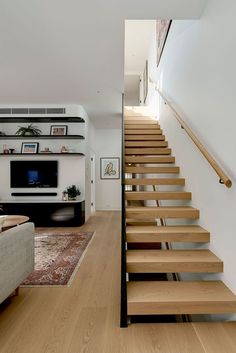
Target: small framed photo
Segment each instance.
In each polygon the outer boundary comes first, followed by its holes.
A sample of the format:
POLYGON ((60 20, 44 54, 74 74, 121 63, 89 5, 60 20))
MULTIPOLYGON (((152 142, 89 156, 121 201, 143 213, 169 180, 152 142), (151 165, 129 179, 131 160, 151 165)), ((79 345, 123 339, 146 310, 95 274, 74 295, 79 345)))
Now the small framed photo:
POLYGON ((34 154, 38 153, 39 145, 39 143, 37 142, 24 142, 22 143, 21 152, 22 154, 26 154, 29 153, 27 154, 36 153, 34 154))
POLYGON ((118 157, 106 157, 104 158, 100 158, 100 179, 119 179, 120 177, 120 158, 118 157))
POLYGON ((50 135, 55 135, 59 136, 63 135, 67 135, 67 131, 68 127, 67 125, 51 125, 50 131, 50 135))

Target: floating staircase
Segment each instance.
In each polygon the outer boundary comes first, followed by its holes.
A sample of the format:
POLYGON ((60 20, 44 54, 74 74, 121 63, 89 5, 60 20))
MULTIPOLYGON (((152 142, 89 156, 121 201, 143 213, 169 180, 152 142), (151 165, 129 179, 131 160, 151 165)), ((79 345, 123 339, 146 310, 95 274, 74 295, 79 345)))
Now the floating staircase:
MULTIPOLYGON (((190 223, 195 220, 199 220, 200 215, 199 209, 189 206, 192 196, 191 192, 183 190, 185 179, 179 177, 180 168, 175 165, 175 159, 158 122, 150 115, 146 116, 128 109, 125 113, 124 129, 125 167, 125 193, 126 253, 125 258, 128 277, 132 278, 131 274, 140 274, 144 276, 150 274, 203 273, 218 273, 223 272, 223 263, 211 250, 198 248, 191 249, 186 243, 207 244, 210 240, 210 233, 199 225, 190 223), (180 243, 177 250, 172 248, 172 243, 180 243), (171 218, 171 226, 166 224, 171 218), (178 224, 180 219, 184 224, 178 224), (161 205, 163 201, 168 204, 161 205), (182 243, 184 248, 179 248, 182 243)), ((236 313, 236 296, 220 281, 175 281, 173 275, 173 280, 149 280, 148 276, 143 280, 135 280, 135 277, 127 283, 127 315, 163 315, 236 313)))

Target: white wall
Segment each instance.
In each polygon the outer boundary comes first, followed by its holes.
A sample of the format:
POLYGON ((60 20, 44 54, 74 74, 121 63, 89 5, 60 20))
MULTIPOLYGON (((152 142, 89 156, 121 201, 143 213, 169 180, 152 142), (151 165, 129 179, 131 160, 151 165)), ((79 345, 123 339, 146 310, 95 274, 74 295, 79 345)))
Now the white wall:
POLYGON ((121 130, 117 129, 95 129, 95 140, 96 162, 96 210, 121 210, 121 179, 109 180, 100 179, 100 157, 121 157, 121 130))
POLYGON ((140 102, 139 99, 139 94, 140 80, 140 76, 138 75, 125 75, 125 91, 124 89, 125 95, 125 105, 128 106, 138 106, 140 102))
MULTIPOLYGON (((68 106, 67 111, 69 116, 80 116, 85 119, 85 123, 56 123, 54 124, 68 125, 68 134, 80 134, 84 136, 85 140, 39 140, 39 151, 47 147, 53 152, 59 152, 62 145, 64 145, 75 152, 82 152, 86 156, 70 156, 40 155, 30 156, 24 155, 20 156, 8 155, 0 158, 0 200, 16 201, 23 200, 46 200, 50 199, 57 200, 61 200, 62 191, 69 185, 74 184, 80 188, 81 192, 79 199, 85 199, 85 216, 87 221, 91 214, 91 170, 90 157, 96 155, 96 179, 95 183, 96 197, 96 209, 101 210, 120 210, 120 179, 116 180, 100 180, 100 157, 120 157, 121 151, 121 133, 120 129, 95 129, 86 112, 82 106, 68 106), (10 188, 10 160, 26 160, 35 159, 40 160, 44 159, 59 160, 59 167, 58 188, 44 188, 43 192, 57 192, 57 197, 38 197, 34 196, 30 197, 15 197, 11 196, 11 192, 29 191, 39 192, 43 190, 28 189, 14 189, 10 188)), ((7 134, 15 134, 18 127, 27 125, 27 123, 10 123, 10 115, 9 117, 9 123, 0 124, 0 131, 3 131, 7 134)), ((21 148, 22 140, 1 140, 0 149, 1 154, 3 149, 3 144, 7 144, 7 148, 15 148, 15 152, 20 152, 21 148)), ((34 123, 42 130, 42 134, 50 134, 50 126, 55 123, 34 123)), ((31 141, 38 141, 34 137, 31 141)), ((122 119, 117 118, 120 124, 122 119)))
POLYGON ((5 157, 1 157, 0 164, 0 177, 1 181, 0 186, 0 200, 7 201, 13 201, 28 200, 26 201, 36 200, 40 201, 47 200, 57 201, 62 199, 62 191, 66 189, 67 186, 74 184, 78 186, 81 192, 81 194, 78 199, 83 200, 85 196, 85 158, 81 156, 55 156, 51 155, 43 156, 38 155, 32 156, 20 156, 8 155, 5 157), (46 188, 40 189, 36 188, 10 188, 10 160, 58 160, 58 188, 46 188), (57 192, 57 196, 29 196, 25 197, 21 196, 11 196, 12 192, 57 192))
MULTIPOLYGON (((65 146, 69 151, 74 152, 85 153, 85 140, 73 139, 63 139, 63 137, 59 139, 38 139, 34 136, 29 140, 20 139, 16 140, 1 140, 0 145, 0 153, 2 153, 4 143, 7 147, 7 149, 14 148, 16 153, 20 153, 21 151, 22 142, 39 142, 39 152, 47 147, 49 148, 51 152, 58 153, 60 152, 62 146, 65 146)), ((41 131, 43 135, 50 135, 50 129, 52 125, 67 125, 67 135, 85 135, 85 123, 69 123, 65 122, 59 123, 54 122, 46 123, 42 123, 36 122, 32 124, 38 127, 41 131)), ((9 123, 0 123, 0 131, 4 131, 8 135, 14 135, 20 126, 26 126, 30 124, 24 122, 14 123, 10 123, 10 117, 9 119, 9 123)))
MULTIPOLYGON (((151 78, 158 83, 162 91, 171 101, 206 147, 216 158, 229 174, 233 182, 232 188, 228 189, 218 182, 219 178, 182 129, 168 109, 162 103, 159 108, 160 121, 182 173, 187 182, 186 189, 193 192, 193 200, 192 204, 200 209, 200 224, 211 232, 211 240, 210 247, 224 262, 224 273, 218 276, 236 293, 236 278, 235 274, 236 262, 235 250, 236 246, 235 227, 236 195, 236 164, 235 160, 236 142, 235 136, 236 126, 235 112, 236 52, 236 25, 235 21, 236 5, 235 0, 209 0, 201 20, 173 22, 158 70, 156 69, 155 38, 153 41, 149 59, 151 78)), ((154 89, 149 85, 149 105, 154 103, 154 89)), ((215 277, 209 274, 210 279, 215 277)))
MULTIPOLYGON (((79 116, 85 119, 85 123, 42 123, 36 122, 34 125, 38 126, 44 135, 50 135, 50 129, 51 125, 68 125, 68 135, 77 134, 85 137, 85 140, 73 140, 63 139, 57 140, 51 139, 38 139, 34 136, 31 141, 39 142, 39 152, 47 146, 53 152, 60 152, 61 147, 64 145, 73 152, 80 152, 85 154, 85 157, 81 156, 57 155, 40 155, 30 156, 24 155, 20 156, 8 155, 0 157, 0 200, 29 200, 37 200, 41 201, 50 199, 56 201, 61 199, 62 191, 70 185, 74 184, 79 187, 81 194, 78 198, 80 200, 85 200, 86 211, 85 213, 87 220, 90 215, 90 156, 94 139, 93 134, 94 128, 82 106, 74 105, 66 106, 66 116, 79 116), (12 192, 29 191, 39 192, 43 190, 36 189, 14 189, 10 188, 10 160, 58 160, 58 188, 44 188, 43 192, 58 192, 56 197, 41 196, 25 197, 16 197, 10 196, 12 192)), ((4 131, 7 135, 11 134, 14 135, 19 126, 25 126, 29 123, 11 123, 11 116, 9 116, 9 123, 4 123, 0 124, 0 131, 4 131)), ((7 144, 7 148, 15 148, 15 152, 21 152, 21 147, 22 141, 26 142, 30 140, 1 140, 0 149, 1 154, 3 149, 3 144, 7 144)), ((25 106, 19 106, 23 108, 25 106)))
POLYGON ((95 129, 87 114, 85 110, 83 110, 83 115, 85 118, 85 217, 86 221, 91 215, 91 177, 92 179, 91 170, 91 165, 90 161, 91 157, 95 154, 95 129))
POLYGON ((145 66, 151 40, 153 35, 153 31, 156 27, 156 20, 126 20, 125 23, 125 65, 124 69, 125 71, 125 75, 139 75, 143 73, 145 66))

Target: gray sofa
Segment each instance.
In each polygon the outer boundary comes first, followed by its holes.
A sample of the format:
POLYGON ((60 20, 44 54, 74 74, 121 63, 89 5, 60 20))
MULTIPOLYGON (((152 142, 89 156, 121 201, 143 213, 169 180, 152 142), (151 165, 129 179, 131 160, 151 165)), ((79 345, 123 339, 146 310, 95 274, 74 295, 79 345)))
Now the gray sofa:
POLYGON ((29 222, 28 223, 22 224, 7 230, 0 233, 0 303, 8 297, 34 269, 34 224, 29 222))

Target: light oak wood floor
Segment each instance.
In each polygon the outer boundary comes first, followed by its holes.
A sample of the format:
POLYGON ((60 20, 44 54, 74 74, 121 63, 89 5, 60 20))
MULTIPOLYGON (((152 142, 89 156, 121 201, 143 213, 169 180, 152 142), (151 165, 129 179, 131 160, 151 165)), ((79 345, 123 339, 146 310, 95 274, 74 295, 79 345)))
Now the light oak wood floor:
POLYGON ((155 353, 236 353, 236 323, 215 323, 151 324, 132 324, 126 329, 119 329, 120 257, 120 212, 98 212, 82 227, 73 229, 96 231, 95 235, 79 270, 70 287, 46 288, 21 288, 19 296, 14 298, 7 304, 1 305, 0 314, 0 353, 7 353, 155 353))

